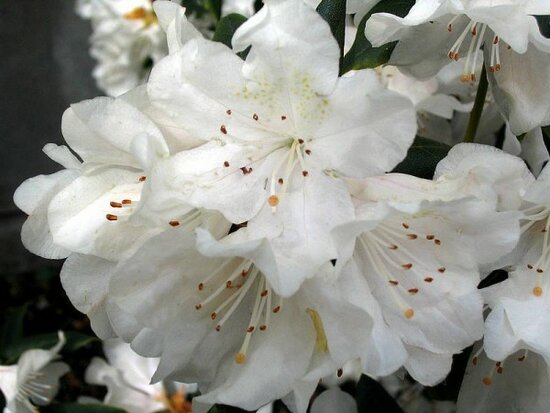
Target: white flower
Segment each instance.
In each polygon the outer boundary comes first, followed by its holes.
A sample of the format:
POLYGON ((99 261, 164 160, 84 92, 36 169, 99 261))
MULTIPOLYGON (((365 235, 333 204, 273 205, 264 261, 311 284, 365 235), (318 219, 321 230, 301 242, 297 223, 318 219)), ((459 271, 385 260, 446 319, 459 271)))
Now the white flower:
POLYGON ((546 362, 550 364, 550 336, 548 332, 550 325, 550 303, 549 299, 550 283, 547 274, 550 270, 549 264, 550 250, 549 232, 550 228, 550 168, 546 167, 524 196, 522 234, 518 250, 519 258, 510 272, 507 280, 486 289, 487 298, 491 311, 486 321, 486 331, 484 345, 486 354, 493 360, 503 360, 511 354, 521 349, 531 350, 543 356, 546 362))
POLYGON ((506 127, 503 149, 508 152, 517 156, 521 156, 526 162, 535 176, 539 175, 547 161, 550 159, 550 155, 544 141, 543 133, 541 128, 536 128, 526 133, 521 142, 518 139, 511 131, 508 125, 506 127))
POLYGON ((508 120, 514 133, 521 134, 542 125, 550 123, 550 113, 547 99, 550 83, 550 74, 544 69, 550 61, 550 41, 541 35, 536 19, 531 15, 550 14, 548 2, 534 1, 500 0, 488 3, 481 0, 468 1, 460 0, 419 0, 412 8, 407 16, 402 18, 386 13, 374 14, 366 24, 366 37, 376 46, 399 39, 389 62, 416 76, 424 78, 432 76, 450 59, 457 60, 461 57, 465 58, 462 78, 466 81, 475 80, 477 65, 482 59, 480 47, 484 45, 485 64, 489 70, 489 78, 497 104, 508 120))
POLYGON ((232 13, 236 13, 246 16, 244 17, 249 17, 253 15, 255 11, 254 6, 254 0, 225 0, 222 4, 222 15, 224 16, 232 13))
POLYGON ((414 134, 414 115, 411 105, 405 99, 384 91, 372 72, 362 72, 338 79, 338 47, 326 22, 312 9, 301 1, 279 1, 267 1, 263 9, 239 28, 233 39, 234 50, 239 51, 253 45, 245 63, 224 45, 200 39, 191 39, 182 48, 159 63, 153 71, 148 86, 152 103, 178 119, 191 135, 209 142, 193 150, 179 153, 157 167, 158 179, 165 182, 169 191, 181 193, 181 198, 195 206, 219 210, 232 223, 249 223, 238 237, 246 239, 269 238, 261 257, 254 257, 276 290, 286 295, 296 290, 304 278, 312 276, 321 264, 337 256, 336 247, 330 243, 329 231, 333 227, 354 217, 351 199, 340 176, 363 177, 389 170, 403 158, 414 134), (274 256, 275 267, 265 262, 267 256, 274 256), (295 19, 287 19, 288 15, 301 16, 295 19))
POLYGON ((434 77, 427 80, 419 80, 401 73, 397 67, 388 65, 378 69, 378 72, 383 82, 389 90, 399 93, 409 98, 414 105, 417 112, 418 130, 418 134, 421 136, 446 142, 451 140, 451 128, 448 120, 452 119, 455 111, 468 112, 472 109, 472 103, 461 103, 456 97, 439 90, 440 86, 439 77, 434 77))
POLYGON ((458 413, 513 412, 522 412, 543 413, 547 411, 550 404, 550 373, 547 362, 540 355, 530 352, 519 351, 504 360, 495 362, 487 357, 480 348, 473 357, 466 370, 459 395, 457 409, 458 413))
POLYGON ((93 28, 90 54, 99 62, 92 73, 100 89, 113 96, 117 96, 146 81, 152 65, 167 54, 166 37, 159 25, 150 0, 89 0, 78 4, 77 10, 81 16, 91 20, 93 28))
POLYGON ((311 406, 311 413, 331 413, 335 412, 344 413, 357 413, 357 406, 353 397, 349 394, 344 392, 337 387, 333 387, 333 388, 326 390, 315 398, 311 406))
MULTIPOLYGON (((162 229, 154 226, 146 226, 139 222, 132 223, 130 219, 140 200, 146 177, 144 170, 149 168, 160 158, 168 156, 168 147, 161 133, 151 120, 129 104, 120 99, 98 98, 73 105, 63 115, 62 128, 66 142, 83 160, 80 175, 54 195, 47 206, 47 219, 54 243, 70 251, 85 254, 91 254, 108 259, 116 259, 135 248, 143 240, 162 229)), ((164 229, 171 227, 166 221, 164 229)))
POLYGON ((57 393, 59 378, 69 371, 69 367, 64 363, 55 361, 58 357, 58 353, 65 343, 65 335, 59 331, 59 342, 49 350, 34 349, 25 351, 20 358, 17 365, 7 366, 0 366, 0 388, 5 396, 7 412, 16 413, 33 413, 37 410, 35 405, 43 406, 48 404, 57 393))
POLYGON ((191 405, 185 398, 187 393, 195 391, 196 386, 177 383, 162 383, 150 384, 150 380, 158 365, 158 359, 141 357, 132 350, 129 345, 119 340, 106 340, 103 344, 104 351, 108 361, 95 357, 86 371, 86 382, 91 384, 107 386, 108 391, 102 403, 125 409, 129 413, 151 413, 167 409, 171 413, 190 413, 191 405), (168 388, 170 394, 166 393, 168 388))
MULTIPOLYGON (((328 342, 325 331, 347 325, 350 330, 358 317, 355 303, 348 302, 348 296, 337 293, 333 267, 328 263, 324 272, 305 282, 293 297, 284 298, 276 292, 255 264, 242 256, 244 251, 258 248, 259 242, 227 247, 211 238, 204 230, 199 231, 199 245, 201 252, 197 251, 195 237, 187 231, 176 229, 153 238, 132 257, 118 265, 110 281, 107 310, 115 331, 127 340, 138 353, 149 356, 157 356, 162 359, 152 381, 173 380, 184 382, 199 382, 202 395, 193 401, 206 405, 220 403, 238 406, 245 409, 255 409, 285 395, 296 412, 304 412, 319 379, 338 369, 348 357, 340 345, 328 342), (320 316, 322 306, 331 307, 330 317, 325 319, 320 316)), ((362 323, 368 327, 371 323, 366 315, 362 323)))

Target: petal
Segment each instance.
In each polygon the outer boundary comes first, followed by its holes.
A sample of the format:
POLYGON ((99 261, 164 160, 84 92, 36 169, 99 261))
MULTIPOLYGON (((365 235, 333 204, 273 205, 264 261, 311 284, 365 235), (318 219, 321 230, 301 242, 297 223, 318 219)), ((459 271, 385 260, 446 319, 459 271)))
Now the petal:
POLYGON ((331 413, 335 412, 348 413, 357 413, 358 409, 355 399, 349 394, 342 391, 338 386, 325 391, 315 398, 311 407, 311 413, 331 413))
POLYGON ((432 353, 423 349, 410 346, 407 346, 407 350, 409 354, 409 358, 405 366, 409 374, 417 381, 427 386, 432 386, 442 381, 447 375, 450 372, 452 363, 452 354, 438 354, 432 353))

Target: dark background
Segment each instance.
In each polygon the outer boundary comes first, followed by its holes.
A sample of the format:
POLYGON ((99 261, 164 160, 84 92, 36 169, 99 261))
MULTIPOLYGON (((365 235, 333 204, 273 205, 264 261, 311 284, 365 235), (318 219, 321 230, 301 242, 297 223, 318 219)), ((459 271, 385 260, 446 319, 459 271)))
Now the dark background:
POLYGON ((81 19, 74 11, 75 0, 22 0, 14 1, 0 0, 0 137, 0 229, 0 274, 12 276, 32 272, 45 266, 54 267, 61 263, 39 258, 25 250, 20 240, 19 231, 26 216, 13 205, 13 192, 23 180, 36 175, 50 173, 61 168, 42 153, 41 148, 48 142, 63 143, 60 127, 62 113, 72 103, 102 94, 96 89, 91 73, 94 64, 88 53, 88 40, 91 30, 89 22, 81 19))

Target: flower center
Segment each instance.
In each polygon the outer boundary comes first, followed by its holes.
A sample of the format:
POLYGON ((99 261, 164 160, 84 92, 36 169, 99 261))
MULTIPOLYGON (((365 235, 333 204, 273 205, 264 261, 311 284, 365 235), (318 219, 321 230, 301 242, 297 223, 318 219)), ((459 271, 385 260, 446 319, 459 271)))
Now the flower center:
POLYGON ((388 220, 388 222, 381 223, 373 230, 360 235, 358 245, 362 246, 366 258, 377 276, 382 278, 388 287, 392 300, 406 319, 414 318, 415 312, 410 303, 411 299, 422 291, 417 281, 422 280, 425 286, 429 285, 436 279, 437 275, 441 275, 447 271, 445 267, 432 268, 435 267, 423 261, 418 255, 413 252, 413 248, 409 248, 409 243, 429 243, 435 247, 439 247, 443 242, 433 234, 421 235, 412 231, 409 224, 404 222, 397 226, 395 220, 388 220))
POLYGON ((158 19, 153 10, 151 9, 147 9, 143 7, 138 7, 123 15, 124 18, 128 20, 135 21, 141 20, 146 28, 154 24, 158 24, 158 19))
POLYGON ((544 275, 549 263, 550 257, 550 241, 549 237, 550 229, 550 209, 542 206, 536 206, 523 211, 527 220, 521 227, 522 234, 528 230, 535 233, 538 239, 542 238, 541 251, 540 255, 536 262, 527 264, 527 270, 534 272, 536 279, 535 285, 532 290, 532 294, 537 297, 541 297, 543 295, 544 291, 542 286, 544 281, 544 275), (543 234, 541 238, 541 233, 543 234))
POLYGON ((243 259, 229 259, 224 262, 212 274, 199 284, 197 288, 200 293, 209 292, 200 303, 195 305, 196 311, 206 311, 207 307, 216 331, 220 332, 223 326, 235 312, 249 292, 253 291, 255 297, 250 318, 240 350, 235 354, 235 363, 240 364, 246 363, 246 355, 253 334, 259 331, 264 332, 269 328, 272 314, 278 314, 282 309, 283 301, 281 297, 274 293, 266 279, 254 265, 251 261, 243 259))
POLYGON ((306 163, 306 157, 311 155, 311 150, 307 148, 304 139, 298 138, 293 138, 289 149, 280 159, 274 167, 270 181, 270 195, 267 200, 269 205, 272 207, 272 211, 275 212, 281 198, 287 191, 290 179, 297 165, 301 168, 301 173, 304 178, 310 175, 306 163))
MULTIPOLYGON (((470 21, 463 30, 451 48, 448 53, 448 57, 452 60, 458 61, 461 56, 460 54, 464 43, 469 41, 463 72, 461 80, 465 82, 473 81, 477 80, 476 72, 478 60, 481 53, 481 46, 483 42, 487 28, 487 24, 479 23, 474 21, 470 21)), ((501 70, 500 51, 500 45, 501 41, 499 37, 493 33, 491 44, 491 57, 489 71, 493 73, 501 70)), ((457 15, 447 24, 447 29, 450 33, 454 31, 454 24, 458 18, 462 17, 462 15, 457 15)))

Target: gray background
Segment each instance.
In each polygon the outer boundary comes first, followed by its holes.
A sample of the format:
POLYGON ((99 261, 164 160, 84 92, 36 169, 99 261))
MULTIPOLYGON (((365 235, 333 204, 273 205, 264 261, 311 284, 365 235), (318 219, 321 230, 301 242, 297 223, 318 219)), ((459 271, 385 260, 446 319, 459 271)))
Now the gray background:
POLYGON ((90 24, 74 14, 74 0, 0 0, 0 135, 0 226, 0 274, 16 274, 32 271, 41 266, 54 264, 53 262, 36 257, 25 250, 21 243, 19 232, 26 216, 16 208, 12 199, 13 193, 21 181, 39 174, 53 172, 61 168, 42 153, 41 148, 48 142, 63 143, 60 128, 61 115, 70 104, 102 94, 95 87, 91 74, 94 63, 88 55, 88 40, 90 33, 90 24))

